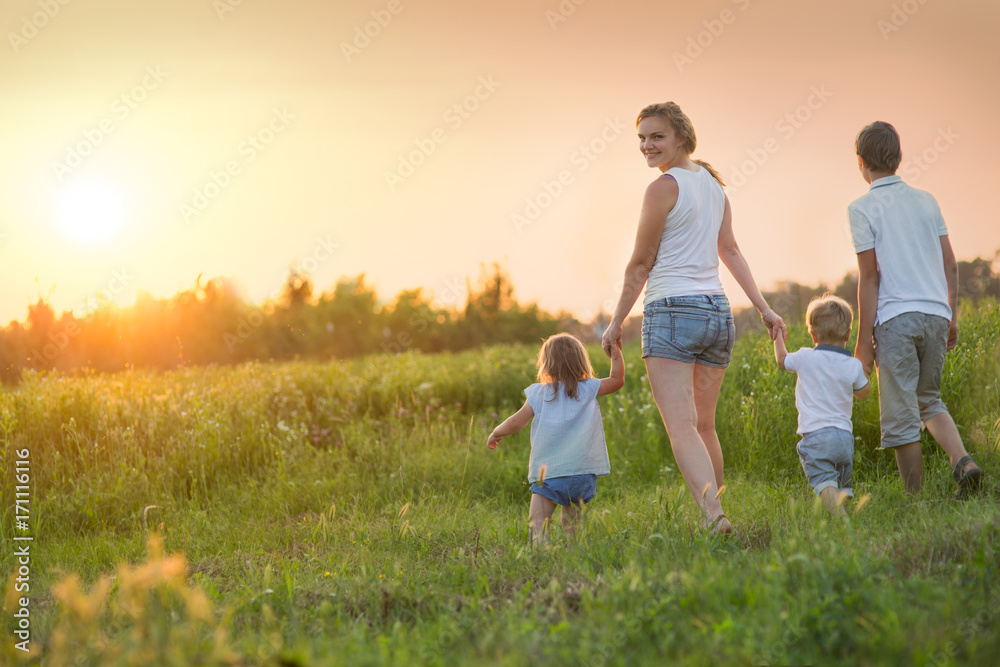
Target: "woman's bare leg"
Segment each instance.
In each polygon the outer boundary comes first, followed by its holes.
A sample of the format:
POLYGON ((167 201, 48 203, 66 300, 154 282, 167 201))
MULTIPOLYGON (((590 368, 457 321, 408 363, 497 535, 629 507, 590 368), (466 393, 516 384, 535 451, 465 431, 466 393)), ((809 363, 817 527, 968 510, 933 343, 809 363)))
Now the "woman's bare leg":
MULTIPOLYGON (((704 512, 706 523, 710 524, 724 513, 718 495, 718 485, 712 459, 698 428, 699 419, 695 399, 695 364, 657 357, 647 357, 645 361, 653 395, 668 434, 675 459, 689 489, 697 504, 704 512)), ((731 528, 726 520, 722 518, 717 526, 718 532, 728 532, 731 528)))
POLYGON ((724 483, 724 464, 723 455, 715 424, 716 408, 722 383, 726 369, 709 367, 694 363, 694 398, 698 421, 697 429, 705 445, 713 464, 716 484, 721 488, 724 483))

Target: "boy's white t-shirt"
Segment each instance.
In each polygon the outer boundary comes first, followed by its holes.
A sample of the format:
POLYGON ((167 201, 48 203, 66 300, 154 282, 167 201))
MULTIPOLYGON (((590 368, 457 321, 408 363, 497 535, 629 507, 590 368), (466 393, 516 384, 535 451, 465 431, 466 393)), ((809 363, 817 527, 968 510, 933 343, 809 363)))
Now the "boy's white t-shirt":
POLYGON ((525 395, 534 415, 531 427, 531 449, 528 480, 532 483, 538 480, 541 466, 546 465, 546 478, 584 474, 607 475, 611 472, 600 410, 596 398, 602 381, 597 378, 589 378, 578 382, 576 399, 569 398, 561 385, 554 397, 553 385, 535 383, 525 389, 525 395))
POLYGON ((894 175, 874 180, 868 193, 851 203, 848 208, 852 237, 857 254, 874 248, 879 271, 878 301, 875 324, 883 323, 896 316, 908 312, 919 312, 951 319, 948 290, 940 238, 948 234, 939 206, 932 195, 902 182, 899 176, 894 175))
POLYGON ((845 348, 829 345, 820 345, 815 348, 802 348, 795 352, 787 354, 784 360, 785 369, 798 375, 795 392, 798 414, 798 433, 802 434, 828 427, 835 427, 853 433, 851 417, 853 404, 853 392, 865 387, 868 383, 862 364, 845 348))
POLYGON ((678 199, 665 221, 656 258, 648 276, 643 305, 666 297, 707 294, 725 294, 719 275, 718 239, 725 208, 725 197, 722 188, 708 170, 700 166, 697 172, 674 166, 662 175, 673 177, 678 186, 678 199))

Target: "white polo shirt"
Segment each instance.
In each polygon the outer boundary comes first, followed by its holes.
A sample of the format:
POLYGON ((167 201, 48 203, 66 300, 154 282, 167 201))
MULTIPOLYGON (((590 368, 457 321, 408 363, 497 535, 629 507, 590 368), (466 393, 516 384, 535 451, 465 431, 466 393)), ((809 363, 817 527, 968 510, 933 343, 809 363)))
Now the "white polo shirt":
POLYGON ((847 349, 831 345, 819 345, 815 348, 802 348, 795 352, 787 354, 784 360, 784 369, 798 374, 795 392, 798 414, 798 433, 802 434, 828 427, 835 427, 853 433, 851 417, 853 404, 853 392, 869 384, 862 365, 847 349))
POLYGON ((896 316, 908 312, 918 312, 952 319, 940 238, 948 234, 939 206, 930 193, 908 186, 896 174, 873 181, 868 193, 850 204, 848 208, 852 237, 857 254, 874 248, 879 271, 878 303, 875 324, 883 323, 896 316))

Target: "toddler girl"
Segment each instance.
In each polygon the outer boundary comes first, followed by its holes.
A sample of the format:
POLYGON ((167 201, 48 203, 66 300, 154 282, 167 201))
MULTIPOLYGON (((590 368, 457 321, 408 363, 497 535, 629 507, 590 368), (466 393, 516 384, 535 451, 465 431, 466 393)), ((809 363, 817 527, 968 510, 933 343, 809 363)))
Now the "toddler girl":
POLYGON ((624 366, 620 346, 614 346, 610 377, 597 380, 583 344, 572 335, 563 333, 552 336, 545 340, 538 356, 538 382, 525 389, 526 401, 520 409, 497 427, 488 437, 487 446, 494 450, 502 438, 518 432, 534 418, 531 429, 531 449, 528 478, 532 493, 529 516, 534 542, 542 542, 550 518, 557 504, 563 507, 562 522, 568 536, 574 536, 579 518, 578 507, 592 499, 596 492, 596 477, 609 474, 610 469, 601 415, 596 397, 616 392, 624 385, 624 366))

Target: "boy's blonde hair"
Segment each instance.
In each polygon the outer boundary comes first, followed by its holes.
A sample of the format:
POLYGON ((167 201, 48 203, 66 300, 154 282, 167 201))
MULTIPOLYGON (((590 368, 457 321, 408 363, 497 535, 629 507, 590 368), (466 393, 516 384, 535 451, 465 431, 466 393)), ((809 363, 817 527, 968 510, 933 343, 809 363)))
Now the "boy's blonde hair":
POLYGON ((588 354, 581 341, 570 334, 560 333, 546 338, 539 353, 537 362, 538 382, 545 384, 553 384, 553 400, 558 393, 559 383, 563 385, 569 398, 576 398, 578 381, 595 376, 588 354))
MULTIPOLYGON (((693 125, 688 117, 675 102, 668 102, 651 104, 643 108, 639 113, 636 121, 636 125, 646 117, 661 117, 669 123, 677 137, 682 140, 682 148, 689 157, 695 150, 697 142, 693 125)), ((692 159, 692 161, 708 170, 711 175, 721 185, 725 185, 721 176, 711 165, 704 161, 692 159)))
POLYGON ((899 134, 891 124, 881 121, 876 121, 864 127, 856 137, 856 153, 864 159, 866 165, 871 171, 882 172, 895 172, 898 168, 902 157, 899 134))
POLYGON ((849 337, 853 319, 852 308, 843 298, 828 294, 824 295, 813 299, 808 305, 806 313, 807 326, 810 333, 814 334, 820 343, 844 343, 849 337))

